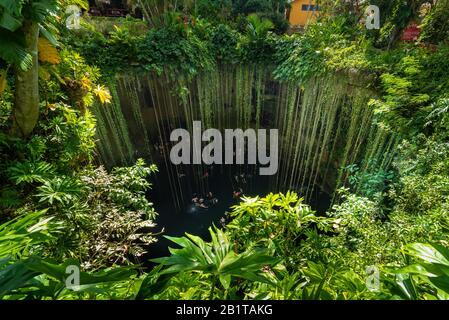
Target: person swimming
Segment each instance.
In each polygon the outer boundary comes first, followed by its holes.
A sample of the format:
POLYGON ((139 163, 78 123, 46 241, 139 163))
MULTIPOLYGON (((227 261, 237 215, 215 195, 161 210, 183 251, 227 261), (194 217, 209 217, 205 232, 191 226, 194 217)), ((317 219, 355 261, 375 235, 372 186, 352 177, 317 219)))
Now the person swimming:
POLYGON ((202 198, 201 197, 197 203, 196 203, 198 207, 202 208, 203 209, 207 209, 209 208, 205 203, 204 199, 202 198))
POLYGON ((217 204, 218 203, 218 199, 215 197, 214 197, 213 193, 209 191, 206 196, 206 197, 208 204, 213 206, 217 204))
POLYGON ((240 187, 238 191, 233 191, 233 197, 235 198, 239 198, 243 195, 243 191, 240 187))

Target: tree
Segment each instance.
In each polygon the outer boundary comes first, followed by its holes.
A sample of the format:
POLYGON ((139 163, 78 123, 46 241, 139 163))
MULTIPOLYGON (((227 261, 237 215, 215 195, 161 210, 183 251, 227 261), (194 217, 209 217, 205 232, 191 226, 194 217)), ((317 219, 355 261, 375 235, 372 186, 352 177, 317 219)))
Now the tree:
POLYGON ((4 60, 8 64, 12 64, 14 68, 15 78, 15 91, 13 116, 13 134, 21 136, 28 136, 33 130, 37 123, 39 115, 38 59, 38 39, 41 32, 51 38, 50 34, 44 27, 47 17, 57 9, 57 0, 5 0, 0 3, 0 58, 4 60))

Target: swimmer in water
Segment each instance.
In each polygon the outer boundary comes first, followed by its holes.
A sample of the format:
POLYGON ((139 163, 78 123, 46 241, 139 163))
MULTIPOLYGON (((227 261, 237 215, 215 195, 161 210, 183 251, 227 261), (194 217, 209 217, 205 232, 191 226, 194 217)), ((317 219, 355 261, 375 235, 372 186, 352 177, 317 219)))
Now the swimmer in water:
POLYGON ((241 188, 237 191, 234 191, 233 193, 233 197, 236 198, 240 198, 243 194, 243 192, 241 188))
POLYGON ((199 207, 204 209, 208 209, 209 208, 206 204, 204 199, 202 197, 199 201, 199 207))
POLYGON ((206 195, 206 200, 204 202, 208 204, 209 206, 212 205, 212 206, 217 204, 218 203, 218 199, 214 197, 213 193, 209 191, 206 195))

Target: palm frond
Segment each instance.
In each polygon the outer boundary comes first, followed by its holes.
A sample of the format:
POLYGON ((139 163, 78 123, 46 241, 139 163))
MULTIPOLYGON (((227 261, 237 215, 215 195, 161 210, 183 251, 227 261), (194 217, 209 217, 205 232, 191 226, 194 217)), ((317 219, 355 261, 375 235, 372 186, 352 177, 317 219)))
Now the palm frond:
POLYGON ((24 39, 22 34, 18 32, 12 32, 5 30, 0 29, 0 59, 4 60, 6 63, 11 64, 18 67, 23 70, 29 69, 32 65, 32 57, 30 53, 26 50, 22 44, 24 43, 24 39))
POLYGON ((44 22, 49 14, 56 12, 57 8, 57 1, 55 0, 39 0, 37 1, 33 1, 30 6, 27 6, 26 9, 27 9, 25 13, 27 18, 40 23, 44 22))
POLYGON ((7 12, 16 16, 19 16, 21 13, 23 5, 25 2, 25 0, 2 0, 0 3, 0 8, 2 8, 7 12))
POLYGON ((12 32, 13 32, 20 28, 22 24, 22 22, 20 18, 15 17, 5 10, 3 10, 0 15, 0 27, 8 30, 12 32))

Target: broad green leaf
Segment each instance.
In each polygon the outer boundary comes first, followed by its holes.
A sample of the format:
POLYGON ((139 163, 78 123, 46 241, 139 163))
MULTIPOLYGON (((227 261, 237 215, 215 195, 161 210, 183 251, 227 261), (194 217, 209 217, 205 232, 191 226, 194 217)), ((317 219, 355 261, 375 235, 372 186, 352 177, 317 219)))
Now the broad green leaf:
POLYGON ((220 275, 219 278, 220 281, 223 286, 226 290, 229 289, 231 281, 231 275, 227 274, 228 275, 220 275))
POLYGON ((405 246, 404 252, 410 255, 420 259, 427 263, 435 263, 444 265, 449 267, 449 261, 448 259, 449 255, 449 251, 443 247, 435 244, 426 244, 416 243, 405 246))
POLYGON ((0 27, 4 28, 12 32, 13 32, 20 28, 22 24, 21 20, 18 19, 7 12, 5 11, 2 12, 4 13, 0 13, 0 27))

